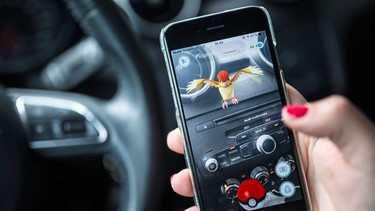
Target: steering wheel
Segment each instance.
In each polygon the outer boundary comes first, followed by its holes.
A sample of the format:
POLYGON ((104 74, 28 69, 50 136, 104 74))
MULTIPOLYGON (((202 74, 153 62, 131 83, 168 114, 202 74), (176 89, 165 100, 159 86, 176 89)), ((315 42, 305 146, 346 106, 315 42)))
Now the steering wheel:
POLYGON ((151 64, 140 46, 140 41, 133 33, 126 15, 113 1, 99 0, 86 0, 82 1, 66 0, 65 2, 73 15, 87 35, 95 38, 102 48, 107 58, 119 65, 117 76, 119 87, 114 97, 109 100, 98 99, 81 94, 55 91, 18 89, 9 88, 0 90, 0 210, 18 210, 26 197, 22 195, 22 190, 28 188, 27 175, 32 168, 33 156, 36 152, 46 157, 55 157, 84 156, 92 154, 109 154, 118 160, 123 173, 122 200, 118 210, 135 210, 140 211, 157 209, 163 181, 162 177, 163 165, 160 145, 163 132, 161 126, 160 109, 151 64))

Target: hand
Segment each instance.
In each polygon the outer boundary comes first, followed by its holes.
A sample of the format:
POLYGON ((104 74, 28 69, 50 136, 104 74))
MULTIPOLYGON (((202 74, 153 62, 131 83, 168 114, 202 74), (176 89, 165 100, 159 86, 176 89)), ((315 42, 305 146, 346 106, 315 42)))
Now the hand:
MULTIPOLYGON (((375 128, 372 122, 367 118, 345 98, 341 96, 333 96, 314 102, 307 104, 304 98, 292 86, 287 86, 288 91, 290 98, 291 105, 284 107, 282 111, 284 122, 287 126, 296 130, 298 145, 309 190, 313 210, 328 211, 333 210, 344 211, 348 210, 369 211, 375 210, 375 201, 373 196, 375 195, 375 128)), ((174 191, 181 195, 191 197, 193 193, 192 185, 188 170, 184 169, 171 177, 171 185, 174 191)), ((179 130, 175 129, 168 134, 167 143, 170 149, 178 153, 183 153, 183 146, 179 130)), ((197 207, 192 207, 188 210, 195 210, 197 207)))

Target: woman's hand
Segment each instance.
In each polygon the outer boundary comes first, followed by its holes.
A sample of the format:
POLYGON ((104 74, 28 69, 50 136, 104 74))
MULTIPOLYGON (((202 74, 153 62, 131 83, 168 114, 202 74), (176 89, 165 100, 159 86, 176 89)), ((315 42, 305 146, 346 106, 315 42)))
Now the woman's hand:
MULTIPOLYGON (((341 96, 331 96, 321 100, 307 104, 302 95, 291 86, 287 86, 291 104, 283 108, 282 113, 285 124, 296 131, 299 149, 309 190, 313 210, 327 211, 332 210, 344 211, 348 210, 375 211, 375 128, 372 122, 366 117, 345 98, 341 96)), ((189 197, 193 196, 193 190, 188 169, 184 169, 171 177, 171 185, 174 191, 181 195, 189 197)), ((183 153, 183 144, 179 130, 175 129, 168 134, 167 143, 170 149, 181 154, 183 153)), ((196 206, 188 209, 195 210, 196 206)))

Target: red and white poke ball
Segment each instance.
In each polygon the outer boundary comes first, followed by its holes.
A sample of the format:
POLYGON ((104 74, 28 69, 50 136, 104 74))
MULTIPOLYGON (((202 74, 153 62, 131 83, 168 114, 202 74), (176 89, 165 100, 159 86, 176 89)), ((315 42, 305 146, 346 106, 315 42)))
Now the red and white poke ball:
POLYGON ((246 210, 253 210, 258 209, 262 207, 264 207, 266 200, 265 201, 266 195, 266 190, 262 184, 257 180, 252 179, 248 179, 244 181, 240 184, 240 185, 237 192, 237 197, 239 201, 239 204, 246 210))

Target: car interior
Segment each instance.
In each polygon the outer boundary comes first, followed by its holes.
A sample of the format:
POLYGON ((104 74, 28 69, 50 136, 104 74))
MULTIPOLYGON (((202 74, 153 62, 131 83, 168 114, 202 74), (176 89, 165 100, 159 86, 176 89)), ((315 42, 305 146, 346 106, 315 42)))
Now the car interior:
POLYGON ((173 192, 169 182, 171 176, 186 167, 184 157, 169 150, 166 143, 167 133, 177 127, 174 104, 166 67, 160 46, 159 38, 161 29, 171 22, 250 5, 264 6, 270 14, 277 42, 277 51, 281 68, 284 72, 286 82, 299 90, 309 102, 335 94, 344 95, 374 121, 375 115, 371 90, 375 90, 375 84, 370 76, 373 66, 371 62, 375 45, 373 26, 375 22, 375 2, 371 0, 343 1, 335 0, 150 0, 54 0, 0 0, 0 210, 89 210, 124 211, 163 210, 168 211, 183 210, 195 204, 192 198, 180 196, 173 192))

